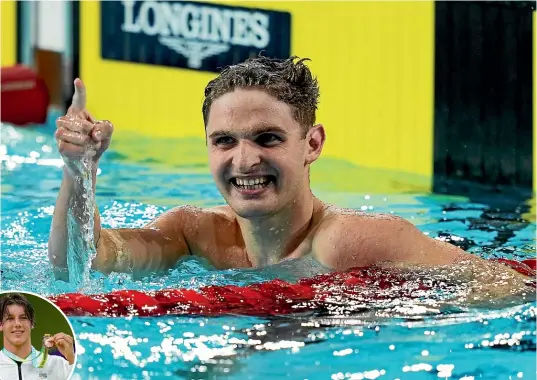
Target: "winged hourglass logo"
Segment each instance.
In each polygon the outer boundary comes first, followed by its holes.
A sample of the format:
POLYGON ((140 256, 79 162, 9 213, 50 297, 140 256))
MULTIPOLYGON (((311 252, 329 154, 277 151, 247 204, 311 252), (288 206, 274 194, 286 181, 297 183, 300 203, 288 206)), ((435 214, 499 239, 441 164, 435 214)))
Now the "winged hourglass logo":
POLYGON ((195 41, 191 41, 179 38, 167 37, 160 37, 159 42, 164 45, 187 58, 187 65, 192 68, 201 68, 203 59, 208 57, 226 52, 230 49, 230 45, 222 43, 215 43, 195 41))

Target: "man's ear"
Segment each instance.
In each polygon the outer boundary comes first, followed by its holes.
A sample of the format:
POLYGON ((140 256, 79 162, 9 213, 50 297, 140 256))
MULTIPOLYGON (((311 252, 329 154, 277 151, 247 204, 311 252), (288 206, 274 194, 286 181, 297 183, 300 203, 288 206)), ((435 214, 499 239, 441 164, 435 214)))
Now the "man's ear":
POLYGON ((325 131, 323 125, 317 124, 309 129, 306 136, 307 145, 306 164, 310 164, 314 162, 320 155, 326 138, 325 131))

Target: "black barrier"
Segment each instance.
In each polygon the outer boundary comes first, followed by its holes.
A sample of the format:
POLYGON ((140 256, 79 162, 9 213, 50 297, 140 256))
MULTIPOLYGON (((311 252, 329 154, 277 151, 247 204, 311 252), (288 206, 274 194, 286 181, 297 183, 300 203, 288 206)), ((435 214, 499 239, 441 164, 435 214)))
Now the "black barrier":
POLYGON ((436 2, 435 69, 434 191, 444 193, 461 193, 466 186, 459 180, 495 186, 518 187, 532 190, 533 165, 532 145, 533 137, 532 114, 533 110, 532 33, 532 7, 515 2, 436 2))
POLYGON ((17 0, 16 5, 15 13, 16 25, 15 35, 16 41, 16 63, 21 64, 23 60, 22 53, 22 38, 23 34, 22 30, 23 26, 22 15, 22 11, 23 3, 17 0))
POLYGON ((104 59, 216 72, 220 71, 223 67, 243 61, 262 52, 266 57, 289 58, 291 41, 291 15, 287 12, 273 11, 251 8, 218 5, 210 3, 183 1, 101 1, 101 57, 104 59))

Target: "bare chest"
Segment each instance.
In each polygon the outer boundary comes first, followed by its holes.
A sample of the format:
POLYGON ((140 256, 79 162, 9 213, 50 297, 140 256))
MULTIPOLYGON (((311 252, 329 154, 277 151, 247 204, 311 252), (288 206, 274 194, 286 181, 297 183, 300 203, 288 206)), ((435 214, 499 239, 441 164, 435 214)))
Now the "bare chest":
POLYGON ((312 255, 311 242, 308 240, 303 241, 296 247, 288 252, 285 252, 279 259, 269 258, 264 259, 256 252, 249 253, 244 245, 239 242, 229 242, 224 245, 222 240, 214 240, 212 241, 205 241, 194 254, 204 257, 209 260, 212 265, 219 269, 244 268, 251 268, 257 266, 265 266, 277 264, 284 261, 300 259, 304 257, 312 255), (252 264, 256 261, 257 257, 257 265, 252 264))

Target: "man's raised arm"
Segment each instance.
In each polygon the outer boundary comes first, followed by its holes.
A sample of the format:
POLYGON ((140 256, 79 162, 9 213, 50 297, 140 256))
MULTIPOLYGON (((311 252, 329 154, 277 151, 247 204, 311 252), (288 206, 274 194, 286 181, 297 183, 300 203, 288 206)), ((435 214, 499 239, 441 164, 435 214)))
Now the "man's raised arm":
POLYGON ((188 248, 181 231, 171 230, 172 222, 170 215, 174 218, 181 218, 176 212, 162 217, 154 223, 155 228, 106 230, 101 228, 99 211, 94 201, 96 184, 96 176, 99 160, 110 144, 113 131, 113 125, 107 121, 95 121, 86 109, 86 90, 82 80, 78 79, 74 81, 75 89, 72 104, 66 115, 59 118, 56 123, 57 129, 55 135, 60 153, 64 162, 63 177, 54 212, 48 247, 48 256, 55 269, 57 277, 64 280, 68 280, 67 265, 68 246, 72 245, 84 250, 91 249, 91 243, 96 248, 97 254, 93 262, 93 268, 105 273, 113 271, 128 272, 145 272, 162 270, 172 266, 183 255, 188 253, 188 248), (92 218, 85 205, 89 203, 95 204, 93 234, 93 242, 85 241, 82 233, 83 227, 92 218), (84 170, 90 170, 91 191, 84 186, 83 180, 84 170), (73 227, 78 233, 71 234, 74 241, 69 241, 68 223, 74 223, 73 227), (88 155, 92 158, 85 161, 91 168, 83 168, 83 161, 88 155), (72 221, 68 221, 69 210, 73 216, 72 221))

